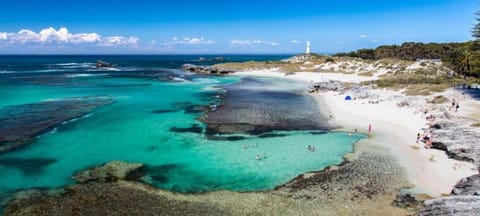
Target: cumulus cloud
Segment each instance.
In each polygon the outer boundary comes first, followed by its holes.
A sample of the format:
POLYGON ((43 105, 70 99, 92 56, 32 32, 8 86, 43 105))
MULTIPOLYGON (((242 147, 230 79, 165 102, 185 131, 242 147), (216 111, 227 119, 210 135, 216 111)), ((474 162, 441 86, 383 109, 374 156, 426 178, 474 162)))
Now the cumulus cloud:
POLYGON ((172 37, 172 40, 165 43, 165 45, 179 45, 177 44, 186 45, 205 45, 214 44, 217 42, 213 40, 209 40, 205 39, 202 37, 196 38, 198 37, 185 37, 181 40, 176 37, 172 37))
POLYGON ((369 36, 364 34, 359 36, 361 38, 367 38, 369 36))
POLYGON ((135 37, 131 37, 115 36, 108 36, 110 37, 105 37, 97 44, 100 46, 110 47, 115 46, 123 46, 130 45, 134 46, 138 44, 139 39, 135 37))
POLYGON ((296 44, 299 43, 301 43, 301 42, 297 40, 293 40, 289 42, 296 44))
POLYGON ((264 44, 272 46, 277 46, 281 44, 275 41, 271 41, 255 40, 232 40, 230 41, 230 45, 231 47, 248 46, 253 46, 259 44, 264 44))
POLYGON ((100 46, 133 45, 135 45, 138 43, 139 39, 135 37, 111 36, 103 37, 96 33, 71 33, 67 28, 63 27, 57 30, 52 27, 51 27, 40 30, 38 33, 29 29, 23 29, 15 33, 0 32, 0 41, 5 41, 9 43, 16 43, 27 44, 31 43, 46 44, 76 44, 87 43, 96 44, 100 46))

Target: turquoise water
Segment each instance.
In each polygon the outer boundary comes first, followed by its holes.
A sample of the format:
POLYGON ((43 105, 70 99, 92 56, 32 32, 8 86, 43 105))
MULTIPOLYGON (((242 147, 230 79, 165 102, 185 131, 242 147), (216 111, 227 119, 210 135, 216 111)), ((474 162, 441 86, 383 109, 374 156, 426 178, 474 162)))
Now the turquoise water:
POLYGON ((205 127, 197 120, 201 113, 187 113, 175 104, 186 102, 193 104, 208 104, 212 99, 210 93, 218 91, 215 86, 239 81, 238 77, 197 77, 179 82, 161 82, 154 79, 132 78, 119 78, 99 76, 73 78, 75 82, 83 85, 48 85, 4 83, 0 89, 0 107, 73 97, 103 95, 113 97, 117 102, 95 110, 88 116, 58 126, 55 130, 40 136, 26 147, 0 155, 0 159, 53 159, 53 163, 42 166, 31 164, 13 166, 0 165, 0 191, 5 192, 20 189, 38 187, 56 187, 72 183, 71 176, 77 171, 113 160, 144 163, 148 165, 149 174, 144 180, 162 188, 182 192, 199 192, 225 189, 239 191, 266 190, 287 182, 299 174, 310 171, 320 170, 330 165, 341 163, 344 154, 351 151, 355 142, 365 136, 358 134, 352 136, 335 132, 313 134, 309 131, 277 131, 272 134, 281 136, 266 138, 244 135, 247 139, 235 141, 220 141, 208 140, 203 133, 179 133, 169 130, 173 127, 185 128, 195 124, 205 127), (174 112, 160 113, 152 113, 151 110, 178 109, 174 112), (36 166, 35 172, 29 171, 22 166, 36 166), (308 144, 316 148, 315 152, 306 151, 308 144), (256 160, 256 155, 266 156, 261 160, 256 160))

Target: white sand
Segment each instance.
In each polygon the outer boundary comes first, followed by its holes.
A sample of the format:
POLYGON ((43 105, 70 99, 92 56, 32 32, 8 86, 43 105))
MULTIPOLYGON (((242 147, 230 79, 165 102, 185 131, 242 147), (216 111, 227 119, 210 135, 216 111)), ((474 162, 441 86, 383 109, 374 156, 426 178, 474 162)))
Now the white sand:
MULTIPOLYGON (((401 94, 397 92, 382 90, 369 90, 369 94, 375 94, 386 100, 376 104, 368 104, 368 99, 348 101, 344 100, 345 96, 335 92, 330 92, 318 94, 312 94, 320 104, 326 102, 334 117, 334 121, 343 126, 341 130, 350 131, 357 129, 361 132, 367 133, 368 125, 372 125, 373 131, 371 137, 360 142, 378 145, 389 149, 397 158, 399 162, 406 170, 409 180, 416 186, 415 191, 433 196, 439 196, 443 194, 449 194, 454 185, 462 178, 476 174, 473 164, 459 161, 448 158, 444 151, 425 149, 422 143, 416 144, 416 134, 422 132, 421 128, 426 128, 426 119, 420 114, 413 114, 418 107, 400 108, 395 104, 406 99, 392 96, 401 94), (411 146, 419 146, 416 150, 411 146)), ((333 73, 320 73, 302 72, 287 76, 282 73, 267 70, 236 73, 240 75, 249 75, 271 77, 281 77, 305 82, 306 85, 312 81, 316 82, 331 80, 356 83, 375 78, 333 73)), ((424 105, 426 97, 409 98, 415 104, 424 105)), ((463 103, 464 109, 471 110, 465 107, 473 102, 468 103, 463 103)))

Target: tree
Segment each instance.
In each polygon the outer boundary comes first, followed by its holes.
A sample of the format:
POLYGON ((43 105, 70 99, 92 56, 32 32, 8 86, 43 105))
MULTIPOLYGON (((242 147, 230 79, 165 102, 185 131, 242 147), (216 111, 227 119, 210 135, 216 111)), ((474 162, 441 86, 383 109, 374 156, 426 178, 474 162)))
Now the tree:
POLYGON ((465 81, 467 75, 468 75, 471 73, 472 69, 472 60, 473 56, 471 52, 467 50, 464 50, 459 56, 455 66, 457 72, 463 75, 465 81))
POLYGON ((479 10, 476 14, 477 18, 476 16, 476 23, 473 28, 472 31, 472 35, 476 40, 480 40, 480 12, 479 10))

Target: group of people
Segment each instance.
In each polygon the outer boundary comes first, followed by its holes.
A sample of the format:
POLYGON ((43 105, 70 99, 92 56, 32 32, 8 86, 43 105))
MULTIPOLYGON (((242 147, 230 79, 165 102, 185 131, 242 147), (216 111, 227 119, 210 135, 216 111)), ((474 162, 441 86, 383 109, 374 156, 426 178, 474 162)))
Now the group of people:
POLYGON ((316 151, 315 147, 314 147, 310 145, 308 145, 307 150, 311 152, 312 152, 316 151))
MULTIPOLYGON (((423 143, 425 144, 425 148, 429 149, 433 147, 432 135, 431 131, 428 129, 424 131, 423 134, 419 133, 417 135, 417 139, 416 143, 418 144, 422 142, 423 143)), ((428 108, 421 112, 427 117, 424 118, 428 121, 430 121, 430 124, 433 125, 433 123, 436 119, 436 116, 432 114, 428 115, 429 111, 428 108)), ((452 102, 450 107, 449 108, 450 112, 452 110, 457 113, 460 107, 459 104, 460 103, 454 99, 456 98, 452 98, 452 102)), ((416 112, 413 114, 417 114, 417 110, 416 112)))
POLYGON ((432 148, 432 141, 431 134, 429 130, 426 130, 423 134, 419 133, 417 135, 417 139, 416 143, 419 144, 421 142, 425 143, 425 148, 429 149, 432 148))
POLYGON ((256 155, 256 160, 262 160, 267 158, 266 152, 262 152, 264 153, 261 155, 256 155))
POLYGON ((453 99, 452 100, 452 107, 451 105, 450 110, 453 109, 456 111, 454 112, 458 112, 459 106, 459 102, 456 102, 455 98, 453 99))

